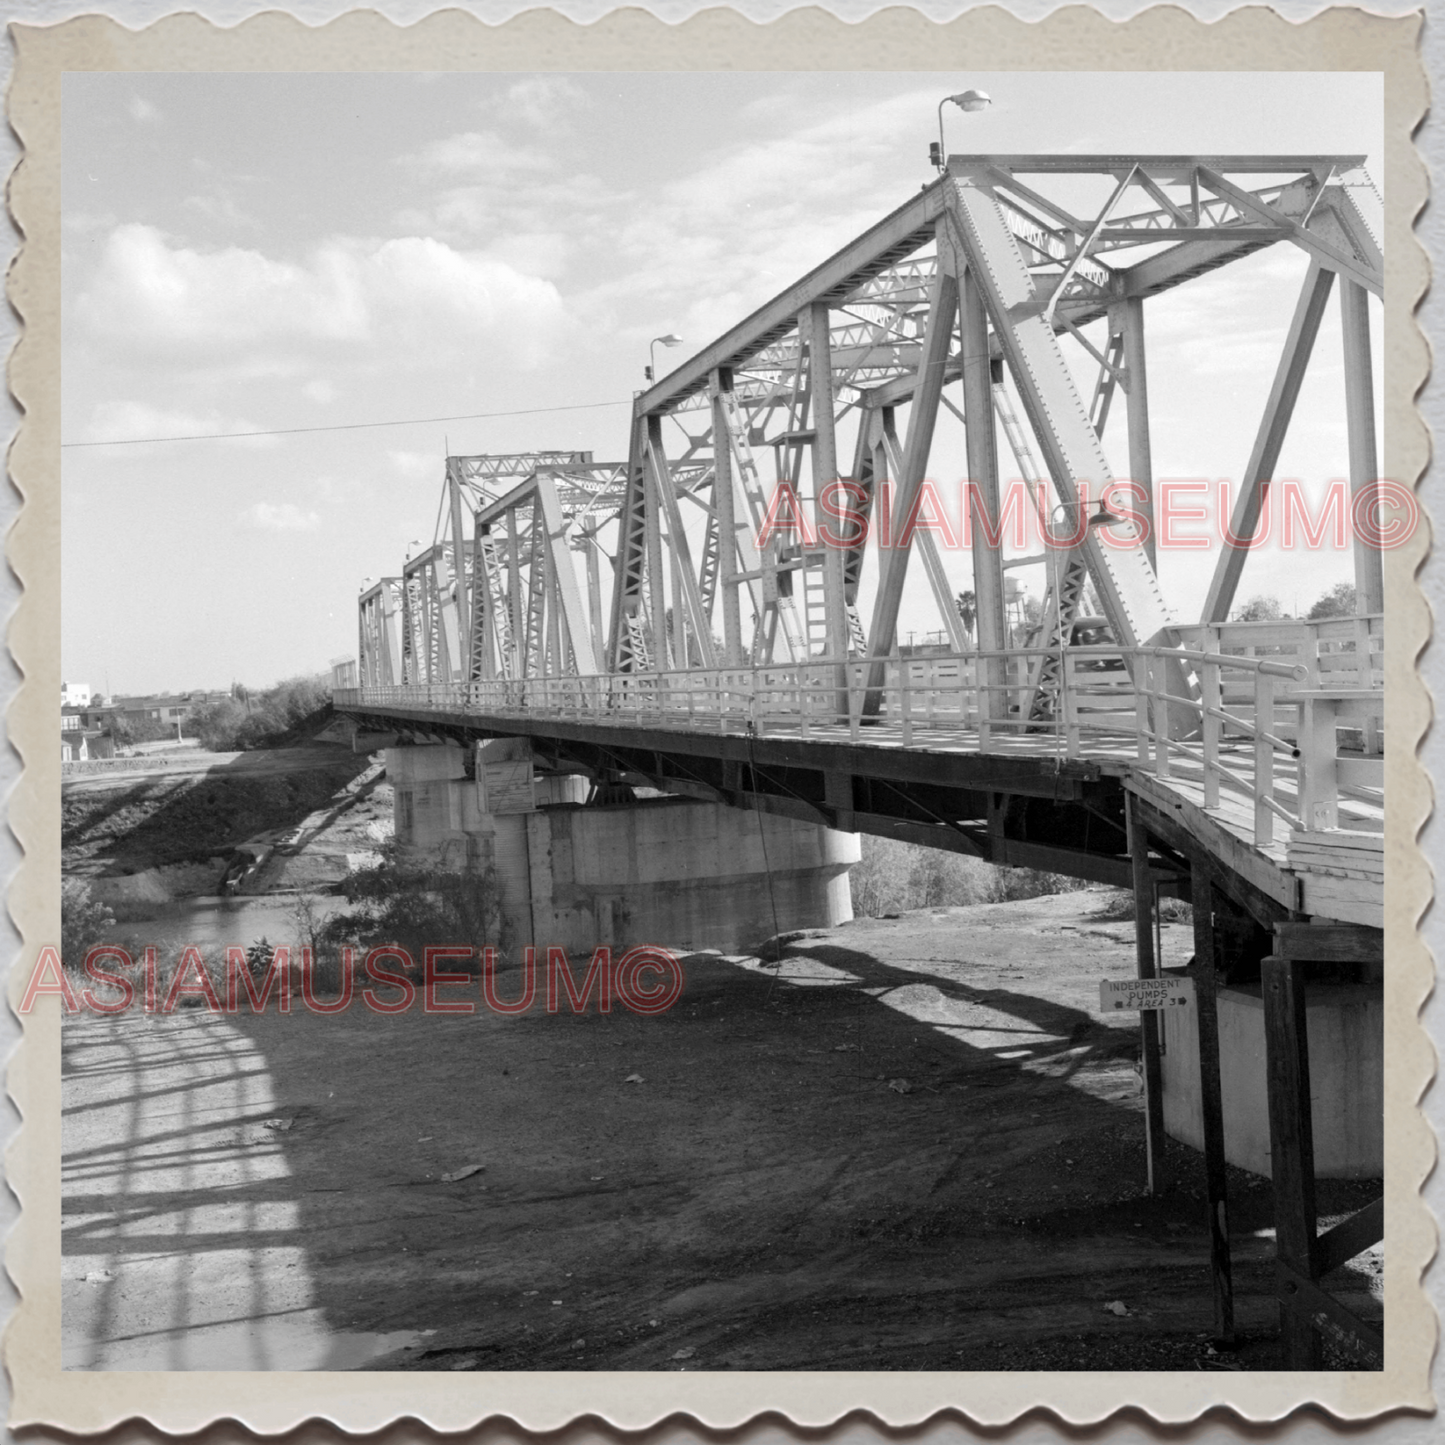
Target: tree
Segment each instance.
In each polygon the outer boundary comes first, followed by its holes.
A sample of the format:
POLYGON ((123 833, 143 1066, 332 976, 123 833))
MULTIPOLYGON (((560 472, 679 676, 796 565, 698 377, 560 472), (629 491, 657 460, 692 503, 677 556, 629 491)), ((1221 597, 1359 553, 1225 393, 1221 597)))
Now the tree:
POLYGON ((956 607, 968 638, 972 642, 976 618, 976 596, 974 590, 966 590, 958 593, 956 597, 956 607))
POLYGON ((1246 601, 1238 612, 1236 620, 1243 622, 1268 621, 1280 620, 1283 616, 1281 604, 1277 598, 1263 594, 1256 594, 1246 601))
POLYGON ((231 751, 236 749, 239 731, 247 716, 246 711, 239 701, 228 698, 200 707, 192 716, 191 725, 202 746, 210 751, 231 751))
POLYGON ((117 712, 112 714, 108 724, 112 736, 117 746, 124 746, 167 739, 173 735, 171 730, 164 722, 141 713, 125 714, 117 712))
POLYGON ((1314 621, 1335 617, 1343 617, 1354 616, 1356 612, 1356 589, 1353 583, 1341 581, 1321 595, 1308 611, 1307 620, 1314 621))

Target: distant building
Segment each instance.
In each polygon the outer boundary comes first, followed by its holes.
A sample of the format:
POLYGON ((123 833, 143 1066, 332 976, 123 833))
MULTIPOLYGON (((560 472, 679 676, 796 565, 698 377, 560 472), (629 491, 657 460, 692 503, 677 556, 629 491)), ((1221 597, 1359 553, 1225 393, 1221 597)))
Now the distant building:
POLYGON ((92 688, 87 684, 75 683, 63 681, 61 686, 62 690, 62 708, 71 707, 88 707, 92 699, 92 688))
POLYGON ((114 758, 115 754, 114 740, 108 732, 97 730, 67 729, 63 727, 61 744, 62 750, 62 763, 114 758))
POLYGON ((199 691, 183 694, 164 694, 113 698, 103 712, 130 721, 145 719, 173 727, 179 722, 183 724, 204 706, 226 700, 230 694, 224 691, 199 691))

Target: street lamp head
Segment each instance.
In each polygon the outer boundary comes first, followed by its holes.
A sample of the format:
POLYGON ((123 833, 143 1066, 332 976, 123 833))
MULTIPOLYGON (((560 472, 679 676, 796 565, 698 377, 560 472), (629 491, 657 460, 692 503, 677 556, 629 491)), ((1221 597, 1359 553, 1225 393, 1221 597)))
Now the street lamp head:
POLYGON ((966 112, 976 112, 988 108, 991 104, 991 97, 985 92, 978 90, 970 89, 947 98, 966 112))
POLYGON ((658 343, 670 348, 682 344, 683 338, 673 333, 669 333, 653 338, 649 344, 649 364, 644 369, 646 380, 650 383, 655 379, 655 348, 658 343))
POLYGON ((985 92, 971 89, 942 98, 938 104, 938 120, 939 138, 936 143, 930 143, 929 152, 930 163, 940 172, 945 171, 947 152, 944 131, 943 113, 946 105, 953 104, 966 112, 978 112, 991 106, 991 97, 985 92))

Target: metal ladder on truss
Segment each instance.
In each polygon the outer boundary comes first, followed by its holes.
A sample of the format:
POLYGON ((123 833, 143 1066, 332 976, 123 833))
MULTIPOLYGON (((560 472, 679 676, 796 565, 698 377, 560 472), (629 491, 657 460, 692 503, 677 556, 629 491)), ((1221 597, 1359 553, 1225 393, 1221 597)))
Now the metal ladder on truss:
POLYGON ((627 631, 631 653, 637 671, 648 672, 652 670, 651 654, 647 644, 644 626, 641 617, 634 613, 624 613, 624 620, 627 631))
POLYGON ((828 649, 828 638, 824 558, 821 553, 805 553, 801 559, 803 565, 793 574, 795 579, 801 578, 806 655, 810 657, 825 655, 828 649))

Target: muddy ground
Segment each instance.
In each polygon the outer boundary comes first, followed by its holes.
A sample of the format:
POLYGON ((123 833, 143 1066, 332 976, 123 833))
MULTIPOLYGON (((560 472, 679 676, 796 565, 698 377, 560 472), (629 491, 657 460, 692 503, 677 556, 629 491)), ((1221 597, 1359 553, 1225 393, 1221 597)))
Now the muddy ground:
MULTIPOLYGON (((533 1010, 519 1017, 374 1013, 77 1017, 65 1026, 64 1344, 69 1365, 120 1368, 248 1367, 410 1369, 1275 1369, 1269 1182, 1231 1170, 1238 1350, 1214 1345, 1201 1158, 1171 1144, 1172 1192, 1147 1197, 1135 1020, 1098 1014, 1098 980, 1132 973, 1132 924, 1106 921, 1107 893, 1097 890, 980 907, 929 910, 791 938, 780 963, 691 953, 682 998, 666 1015, 533 1010)), ((1330 1286, 1360 1312, 1378 1314, 1379 1251, 1345 1269, 1330 1286)), ((1321 1183, 1322 1224, 1365 1204, 1379 1184, 1321 1183)), ((1188 958, 1188 928, 1166 927, 1166 962, 1188 958)), ((454 995, 480 1004, 475 982, 454 995)))

